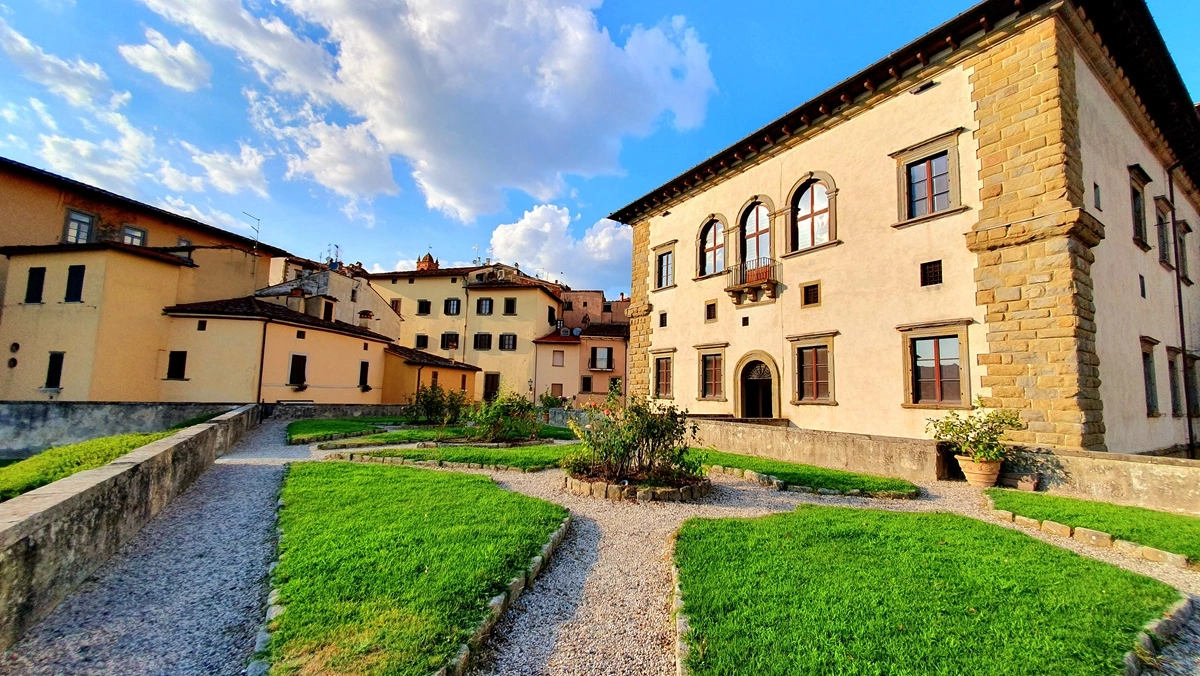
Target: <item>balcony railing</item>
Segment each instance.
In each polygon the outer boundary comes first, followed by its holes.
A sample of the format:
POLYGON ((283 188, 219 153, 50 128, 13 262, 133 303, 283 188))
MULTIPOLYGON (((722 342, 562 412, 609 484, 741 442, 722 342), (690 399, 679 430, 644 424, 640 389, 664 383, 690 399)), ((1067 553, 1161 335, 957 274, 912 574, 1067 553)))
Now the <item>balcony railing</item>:
POLYGON ((614 370, 614 366, 613 361, 606 359, 600 359, 590 358, 588 362, 589 370, 596 371, 610 371, 614 370))
POLYGON ((731 276, 729 284, 724 290, 731 296, 735 304, 740 304, 745 301, 756 302, 762 294, 769 298, 775 298, 779 282, 778 271, 778 261, 766 257, 749 260, 731 267, 731 276))

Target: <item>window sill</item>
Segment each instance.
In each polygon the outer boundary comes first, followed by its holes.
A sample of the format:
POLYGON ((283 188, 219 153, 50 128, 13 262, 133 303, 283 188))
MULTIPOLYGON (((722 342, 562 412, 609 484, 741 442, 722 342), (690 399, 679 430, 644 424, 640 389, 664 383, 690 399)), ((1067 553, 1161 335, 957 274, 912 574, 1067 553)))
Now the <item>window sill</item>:
POLYGON ((1162 267, 1168 271, 1172 272, 1175 270, 1174 265, 1168 262, 1160 260, 1159 262, 1162 267))
POLYGON ((796 406, 838 406, 838 403, 834 400, 792 400, 789 404, 796 406))
POLYGON ((63 391, 61 387, 43 387, 38 389, 39 392, 45 394, 59 394, 63 391))
POLYGON ((517 313, 503 313, 503 316, 517 316, 517 313))
POLYGON ((1185 274, 1186 275, 1180 275, 1180 279, 1182 283, 1188 286, 1191 286, 1195 283, 1191 280, 1189 276, 1185 274))
POLYGON ((911 219, 905 220, 894 224, 890 227, 897 229, 902 229, 911 226, 935 220, 948 216, 961 213, 970 210, 971 206, 961 205, 960 206, 911 219))
POLYGON ((674 396, 663 396, 655 395, 653 398, 656 400, 674 400, 674 396))
POLYGON ((1145 240, 1137 236, 1135 236, 1132 238, 1135 245, 1139 248, 1144 251, 1149 251, 1152 247, 1145 240))
POLYGON ((164 378, 163 381, 180 382, 186 382, 190 381, 190 378, 164 378))
POLYGON ((934 404, 904 403, 900 405, 906 409, 931 410, 972 410, 975 408, 971 405, 942 403, 934 404))
POLYGON ((692 278, 692 281, 700 281, 719 277, 724 276, 729 274, 729 270, 725 269, 720 271, 692 278))
POLYGON ((729 400, 724 397, 698 397, 695 401, 702 402, 726 402, 729 400))
POLYGON ((678 286, 675 284, 671 284, 666 286, 655 288, 650 292, 655 293, 662 291, 664 291, 676 288, 678 286))
POLYGON ((1163 417, 1163 415, 1160 411, 1156 413, 1147 413, 1147 418, 1158 418, 1163 417))
POLYGON ((786 253, 781 256, 782 259, 788 259, 802 256, 808 254, 835 247, 843 243, 841 239, 837 239, 803 249, 786 253))
POLYGON ((44 301, 32 302, 27 301, 20 304, 25 305, 39 305, 37 306, 45 305, 44 301))

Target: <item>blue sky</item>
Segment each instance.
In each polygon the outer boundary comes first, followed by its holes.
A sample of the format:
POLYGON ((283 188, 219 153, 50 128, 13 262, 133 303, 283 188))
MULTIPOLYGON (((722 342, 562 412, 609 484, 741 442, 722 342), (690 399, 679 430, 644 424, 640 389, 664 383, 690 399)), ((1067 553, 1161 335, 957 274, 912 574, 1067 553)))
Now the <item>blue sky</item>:
MULTIPOLYGON (((628 291, 630 232, 604 215, 974 4, 964 0, 897 3, 884 0, 721 2, 558 0, 407 0, 349 3, 333 0, 0 0, 0 55, 0 154, 92 183, 232 229, 250 232, 250 213, 262 220, 262 239, 306 257, 323 259, 329 246, 339 245, 343 260, 378 269, 405 269, 428 250, 447 264, 489 255, 579 287, 628 291)), ((1152 11, 1191 91, 1200 93, 1200 4, 1192 0, 1150 0, 1152 11)))

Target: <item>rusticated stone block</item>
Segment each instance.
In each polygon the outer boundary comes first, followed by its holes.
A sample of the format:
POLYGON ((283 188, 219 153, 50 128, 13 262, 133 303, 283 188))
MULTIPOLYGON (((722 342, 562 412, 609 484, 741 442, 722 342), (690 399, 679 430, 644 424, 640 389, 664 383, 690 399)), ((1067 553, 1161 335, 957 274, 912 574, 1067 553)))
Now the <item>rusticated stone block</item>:
POLYGON ((1117 551, 1124 554, 1139 558, 1141 558, 1141 552, 1142 546, 1130 541, 1119 539, 1115 539, 1112 548, 1117 551))
POLYGON ((1187 568, 1189 559, 1185 556, 1153 548, 1148 547, 1142 547, 1141 552, 1143 558, 1151 562, 1161 563, 1178 568, 1187 568))
POLYGON ((1110 534, 1086 528, 1075 528, 1073 538, 1078 541, 1094 546, 1105 548, 1112 548, 1112 537, 1110 534))
POLYGON ((1011 511, 1001 510, 992 510, 992 515, 996 518, 1002 521, 1009 522, 1013 522, 1014 516, 1011 511))
POLYGON ((640 502, 648 502, 654 500, 654 491, 651 489, 640 489, 636 491, 636 499, 640 502))
POLYGON ((1072 531, 1071 527, 1063 524, 1048 520, 1042 522, 1041 526, 1041 530, 1049 534, 1067 538, 1071 537, 1072 531))
POLYGON ((1038 520, 1016 514, 1014 517, 1014 523, 1021 526, 1039 529, 1041 524, 1038 520))

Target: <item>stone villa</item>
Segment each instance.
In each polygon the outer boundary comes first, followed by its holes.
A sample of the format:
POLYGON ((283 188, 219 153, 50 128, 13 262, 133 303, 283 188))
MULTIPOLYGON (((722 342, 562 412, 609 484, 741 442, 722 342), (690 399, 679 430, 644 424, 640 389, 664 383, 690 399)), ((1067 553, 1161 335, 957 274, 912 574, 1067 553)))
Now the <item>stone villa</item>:
POLYGON ((1043 448, 1138 453, 1179 453, 1194 444, 1193 417, 1200 414, 1195 369, 1200 294, 1189 275, 1198 245, 1190 224, 1200 223, 1200 118, 1143 0, 987 0, 618 210, 611 218, 634 226, 629 393, 671 400, 699 415, 776 419, 796 428, 860 435, 925 438, 925 420, 947 409, 967 409, 978 396, 988 406, 1017 409, 1028 427, 1010 436, 1019 443, 1043 448))

